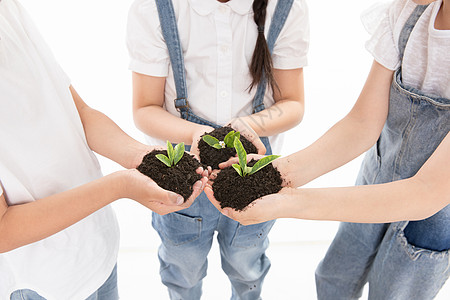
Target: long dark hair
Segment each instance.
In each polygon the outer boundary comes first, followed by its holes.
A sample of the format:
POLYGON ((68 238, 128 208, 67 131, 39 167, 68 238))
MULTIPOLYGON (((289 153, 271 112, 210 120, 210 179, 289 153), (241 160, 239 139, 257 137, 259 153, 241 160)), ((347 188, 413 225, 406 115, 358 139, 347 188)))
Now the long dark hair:
POLYGON ((252 77, 252 81, 249 87, 250 91, 261 82, 264 75, 269 86, 278 88, 273 75, 273 64, 271 56, 265 37, 264 33, 264 29, 266 18, 266 9, 268 4, 268 0, 254 0, 253 3, 254 20, 257 26, 258 34, 257 39, 250 66, 250 73, 252 77))

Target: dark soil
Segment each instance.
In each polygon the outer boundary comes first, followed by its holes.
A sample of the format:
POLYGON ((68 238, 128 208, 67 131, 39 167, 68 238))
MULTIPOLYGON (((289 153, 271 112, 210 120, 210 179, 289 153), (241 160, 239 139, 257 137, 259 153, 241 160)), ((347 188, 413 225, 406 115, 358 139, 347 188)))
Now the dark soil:
POLYGON ((196 173, 196 169, 202 165, 191 155, 185 152, 181 160, 174 166, 169 168, 166 165, 156 158, 155 154, 163 154, 167 156, 167 150, 154 150, 145 156, 144 157, 142 163, 137 168, 140 172, 154 180, 158 185, 164 189, 172 191, 184 197, 185 201, 190 197, 193 191, 192 187, 194 183, 202 178, 202 176, 196 173))
MULTIPOLYGON (((229 167, 220 171, 212 186, 216 200, 220 202, 222 208, 230 207, 240 211, 244 210, 251 202, 263 196, 279 192, 282 188, 282 180, 280 172, 274 168, 272 164, 270 164, 251 175, 247 175, 242 177, 231 167, 229 167)), ((253 160, 248 163, 248 166, 252 166, 257 162, 253 160)))
MULTIPOLYGON (((204 165, 210 166, 214 169, 219 169, 218 164, 226 161, 237 154, 234 148, 230 148, 216 149, 210 146, 205 142, 201 138, 198 145, 200 160, 204 165)), ((210 135, 216 138, 220 141, 223 141, 225 137, 229 132, 233 130, 231 127, 221 127, 209 133, 205 133, 205 135, 210 135)), ((241 135, 240 139, 247 153, 257 153, 257 149, 249 140, 242 136, 241 135)))

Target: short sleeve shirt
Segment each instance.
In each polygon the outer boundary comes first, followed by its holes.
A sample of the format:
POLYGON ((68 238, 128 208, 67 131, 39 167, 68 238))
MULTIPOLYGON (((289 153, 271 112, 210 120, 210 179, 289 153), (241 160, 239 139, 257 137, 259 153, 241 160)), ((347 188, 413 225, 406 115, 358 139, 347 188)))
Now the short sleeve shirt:
MULTIPOLYGON (((442 5, 442 0, 436 0, 429 5, 416 24, 411 34, 405 50, 402 65, 402 79, 404 85, 420 90, 430 96, 450 98, 450 30, 439 30, 435 28, 435 22, 438 12, 442 5)), ((378 14, 370 10, 363 18, 367 26, 376 28, 370 40, 366 43, 366 47, 373 56, 375 60, 390 70, 395 70, 400 66, 401 60, 399 53, 398 44, 400 33, 409 17, 418 4, 411 0, 395 0, 378 14)))
MULTIPOLYGON (((252 114, 252 104, 255 88, 249 93, 248 88, 251 82, 249 68, 257 37, 257 27, 253 19, 252 0, 232 0, 226 3, 213 0, 173 0, 181 43, 184 55, 189 104, 196 115, 223 126, 233 118, 252 114)), ((156 4, 151 0, 136 0, 129 11, 127 41, 130 57, 130 69, 135 72, 151 76, 167 77, 165 91, 165 108, 172 114, 178 116, 173 100, 177 98, 166 44, 162 35, 156 4)), ((273 63, 275 69, 297 69, 307 65, 307 55, 309 44, 309 23, 307 6, 304 0, 295 0, 282 30, 275 44, 273 52, 273 63)), ((269 0, 265 28, 267 34, 277 1, 269 0)), ((264 102, 267 108, 275 102, 268 89, 264 102)))
MULTIPOLYGON (((102 176, 96 157, 88 147, 81 122, 69 89, 70 81, 58 64, 23 7, 15 0, 0 0, 0 185, 8 205, 17 205, 40 200, 51 195, 79 186, 102 176)), ((111 207, 107 206, 66 229, 40 241, 0 254, 0 299, 9 299, 11 292, 17 289, 32 289, 47 299, 85 299, 103 284, 111 272, 117 259, 119 237, 117 221, 111 207)))

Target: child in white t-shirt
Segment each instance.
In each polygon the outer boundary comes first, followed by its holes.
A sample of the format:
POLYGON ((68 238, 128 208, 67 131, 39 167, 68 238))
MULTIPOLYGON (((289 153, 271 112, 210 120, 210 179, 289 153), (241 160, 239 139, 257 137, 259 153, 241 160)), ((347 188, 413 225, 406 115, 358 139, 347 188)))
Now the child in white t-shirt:
MULTIPOLYGON (((154 148, 140 143, 132 139, 103 114, 87 106, 72 87, 69 79, 59 66, 22 6, 15 0, 0 0, 0 245, 0 299, 98 299, 111 300, 118 299, 116 276, 116 264, 119 242, 119 228, 114 214, 109 204, 120 198, 133 199, 159 213, 163 214, 184 208, 176 205, 184 200, 181 196, 161 189, 151 180, 134 169, 141 161, 143 156, 154 148), (117 162, 129 170, 119 171, 103 177, 97 160, 92 150, 117 162)), ((189 205, 202 189, 205 179, 195 185, 194 197, 185 205, 189 205)))

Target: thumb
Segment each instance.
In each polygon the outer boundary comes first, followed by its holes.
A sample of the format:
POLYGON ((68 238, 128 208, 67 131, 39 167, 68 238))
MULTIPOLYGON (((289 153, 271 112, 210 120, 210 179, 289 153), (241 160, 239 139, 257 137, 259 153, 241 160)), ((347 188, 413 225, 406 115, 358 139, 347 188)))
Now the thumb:
POLYGON ((154 201, 173 206, 174 205, 180 205, 184 203, 184 199, 182 196, 171 191, 166 190, 160 187, 156 184, 155 184, 152 189, 152 197, 154 201))

